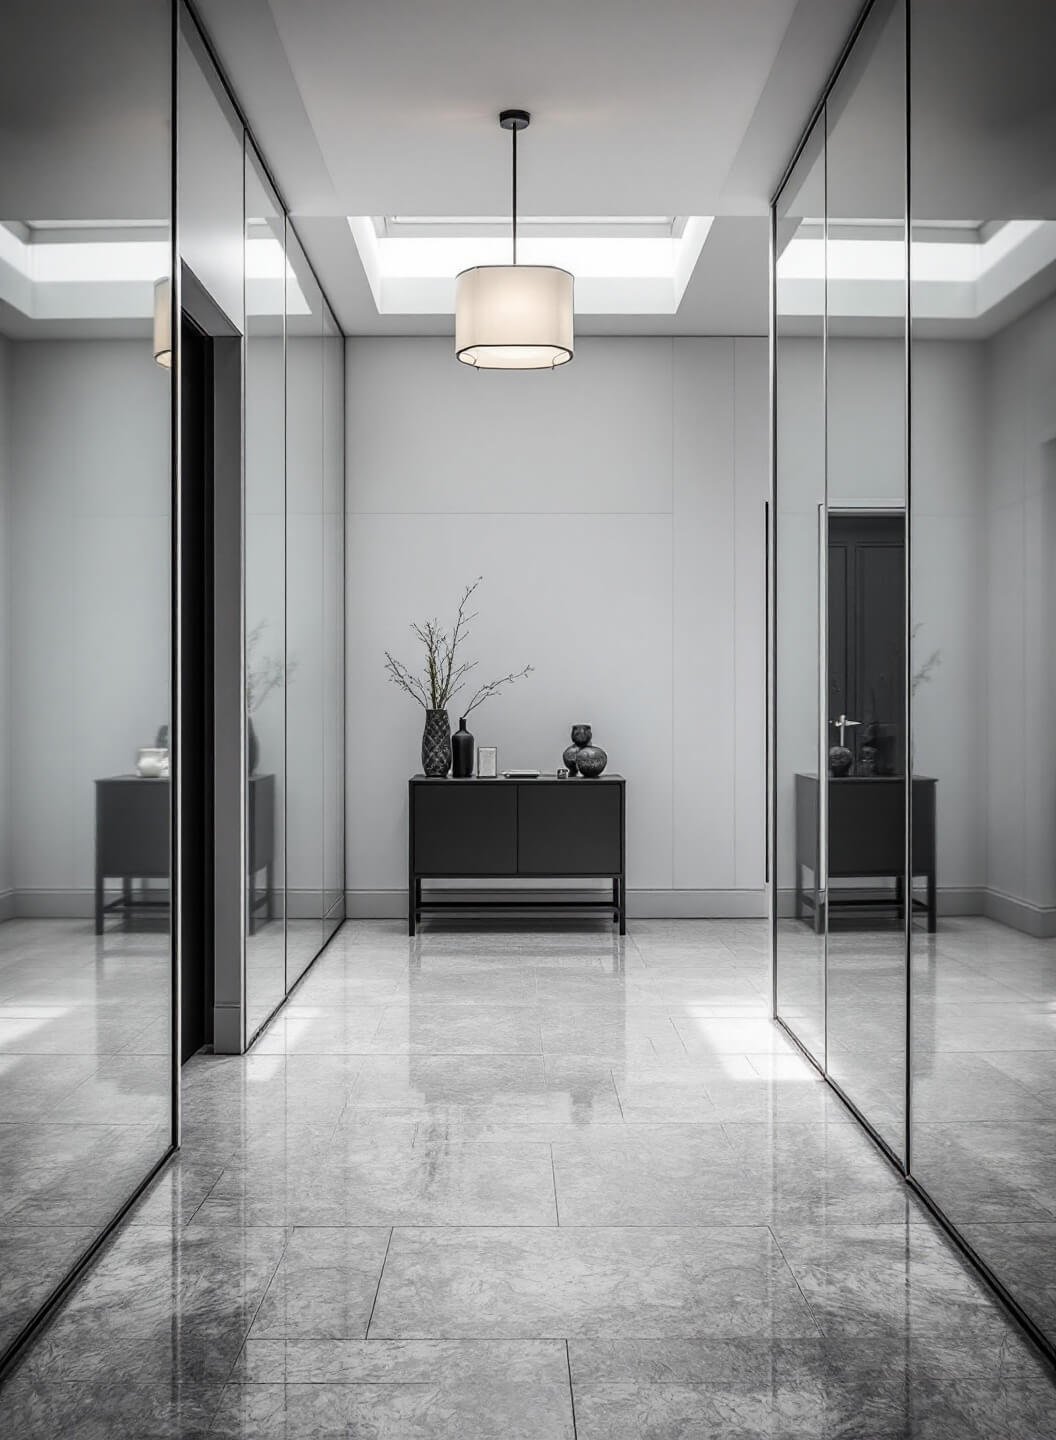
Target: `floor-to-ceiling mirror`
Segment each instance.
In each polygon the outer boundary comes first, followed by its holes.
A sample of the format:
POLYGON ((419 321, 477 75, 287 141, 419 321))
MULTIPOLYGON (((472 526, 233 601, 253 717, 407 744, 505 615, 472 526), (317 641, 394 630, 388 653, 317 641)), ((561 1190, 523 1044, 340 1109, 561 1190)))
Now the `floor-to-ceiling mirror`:
POLYGON ((285 397, 285 214, 247 135, 245 151, 246 336, 245 347, 245 651, 247 848, 246 853, 246 1035, 250 1039, 285 996, 286 614, 285 397))
POLYGON ((1056 754, 1048 735, 1056 705, 1056 99, 1050 64, 1056 48, 1056 6, 1016 0, 997 6, 970 0, 953 7, 938 0, 915 0, 911 8, 912 426, 912 719, 914 776, 931 777, 937 790, 938 919, 935 932, 913 927, 911 1172, 1033 1321, 1056 1343, 1056 754))
POLYGON ((820 1066, 825 1060, 825 962, 824 797, 827 777, 821 759, 820 714, 823 655, 820 639, 825 531, 825 214, 824 119, 815 124, 782 190, 774 218, 775 306, 774 360, 776 389, 774 570, 775 710, 774 800, 776 986, 778 1013, 820 1066))
POLYGON ((993 7, 980 0, 874 0, 822 103, 823 146, 815 128, 775 205, 775 788, 777 865, 774 897, 777 1011, 921 1191, 1051 1349, 1056 1341, 1056 764, 1045 736, 1056 702, 1056 583, 1056 98, 1047 64, 1056 43, 1056 9, 1034 0, 993 7), (824 590, 799 566, 800 590, 790 592, 789 555, 805 544, 803 514, 789 502, 790 453, 816 415, 789 360, 794 296, 824 284, 824 391, 818 555, 824 558, 824 590), (791 752, 806 751, 808 707, 790 708, 798 671, 825 676, 817 737, 827 750, 824 779, 796 775, 808 803, 789 813, 791 752), (824 1014, 812 1037, 804 1010, 801 954, 824 937, 824 1014), (788 905, 792 841, 818 860, 803 903, 788 905), (826 181, 814 208, 797 201, 806 156, 822 154, 826 181), (825 235, 821 255, 786 219, 797 205, 825 235), (819 630, 810 649, 810 606, 819 630))
POLYGON ((173 1140, 172 966, 170 936, 170 725, 172 488, 171 256, 172 252, 171 8, 166 0, 101 0, 89 8, 48 0, 12 0, 4 6, 0 69, 0 571, 0 1251, 0 1358, 167 1152, 173 1140))
POLYGON ((292 230, 288 226, 286 286, 286 723, 287 989, 292 987, 322 946, 324 923, 324 697, 325 679, 324 632, 324 301, 318 283, 292 230))
POLYGON ((827 771, 827 1072, 897 1154, 904 1154, 906 991, 905 902, 905 574, 906 422, 905 339, 906 245, 905 17, 903 0, 879 0, 826 100, 826 443, 827 505, 824 723, 827 771), (869 279, 882 270, 883 304, 869 279))

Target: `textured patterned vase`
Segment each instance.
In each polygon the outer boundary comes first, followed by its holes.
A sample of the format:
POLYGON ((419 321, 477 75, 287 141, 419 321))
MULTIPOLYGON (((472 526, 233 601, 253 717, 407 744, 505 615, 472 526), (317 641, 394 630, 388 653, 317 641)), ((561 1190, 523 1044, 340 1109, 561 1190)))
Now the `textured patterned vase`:
POLYGON ((596 778, 602 774, 608 763, 607 753, 600 747, 588 744, 581 747, 578 752, 577 763, 581 775, 587 778, 596 778))
POLYGON ((562 757, 564 766, 568 769, 570 777, 577 775, 577 759, 580 746, 571 743, 564 751, 562 757))
POLYGON ((444 710, 427 710, 422 740, 422 767, 424 775, 432 777, 446 776, 450 770, 452 761, 451 734, 448 712, 444 710))

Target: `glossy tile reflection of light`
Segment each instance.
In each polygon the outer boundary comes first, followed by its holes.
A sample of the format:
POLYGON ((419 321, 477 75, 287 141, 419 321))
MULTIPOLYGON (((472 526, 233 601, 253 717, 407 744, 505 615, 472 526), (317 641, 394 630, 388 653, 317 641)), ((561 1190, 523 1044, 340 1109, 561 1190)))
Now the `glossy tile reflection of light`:
POLYGON ((43 1346, 0 1393, 0 1431, 65 1437, 378 1435, 523 1440, 607 1440, 683 1434, 801 1436, 1039 1436, 1056 1392, 1008 1321, 962 1265, 818 1074, 766 1019, 766 922, 634 922, 622 943, 601 925, 436 927, 409 941, 398 921, 347 924, 247 1058, 196 1057, 184 1069, 185 1147, 57 1318, 43 1346))

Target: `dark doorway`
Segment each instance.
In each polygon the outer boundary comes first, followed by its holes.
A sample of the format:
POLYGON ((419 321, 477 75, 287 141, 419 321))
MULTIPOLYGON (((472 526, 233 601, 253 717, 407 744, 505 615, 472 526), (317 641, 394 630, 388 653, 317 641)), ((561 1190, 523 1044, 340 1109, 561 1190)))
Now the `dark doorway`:
POLYGON ((905 613, 905 522, 903 513, 831 513, 828 522, 828 662, 829 746, 844 746, 850 753, 850 775, 898 776, 905 773, 904 715, 905 613))
POLYGON ((214 387, 212 339, 184 312, 180 340, 182 403, 180 489, 180 624, 181 628, 179 785, 182 862, 180 873, 181 1005, 181 1063, 212 1041, 213 1019, 214 870, 213 859, 214 809, 213 793, 214 681, 213 640, 214 387))

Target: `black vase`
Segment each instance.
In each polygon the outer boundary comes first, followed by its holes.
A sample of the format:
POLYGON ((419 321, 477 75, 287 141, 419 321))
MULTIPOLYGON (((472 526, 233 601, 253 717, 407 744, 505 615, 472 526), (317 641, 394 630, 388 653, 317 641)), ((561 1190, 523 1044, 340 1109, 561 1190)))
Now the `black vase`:
POLYGON ((607 753, 601 747, 588 744, 580 748, 577 758, 577 762, 580 774, 585 778, 598 778, 606 768, 608 760, 607 753))
POLYGON ((432 777, 446 776, 451 768, 452 753, 450 723, 447 710, 427 710, 422 740, 422 767, 424 775, 432 777))
POLYGON ((459 728, 451 737, 452 765, 452 775, 456 778, 470 778, 474 771, 474 736, 466 730, 466 718, 461 716, 459 728))

